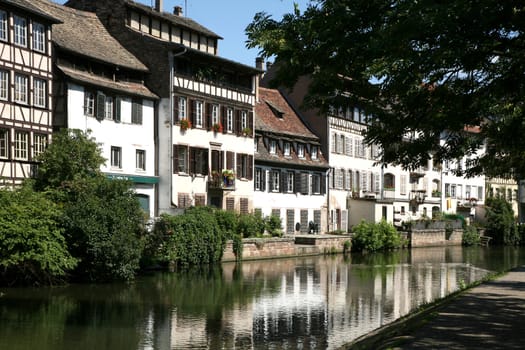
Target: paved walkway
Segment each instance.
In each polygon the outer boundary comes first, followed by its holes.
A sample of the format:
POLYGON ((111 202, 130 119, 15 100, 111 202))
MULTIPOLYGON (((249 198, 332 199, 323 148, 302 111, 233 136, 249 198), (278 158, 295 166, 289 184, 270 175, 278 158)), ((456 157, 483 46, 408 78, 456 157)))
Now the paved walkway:
POLYGON ((525 349, 525 266, 522 266, 497 279, 480 285, 464 293, 434 310, 435 317, 429 316, 426 323, 409 331, 404 335, 391 339, 383 344, 382 348, 404 349, 525 349))

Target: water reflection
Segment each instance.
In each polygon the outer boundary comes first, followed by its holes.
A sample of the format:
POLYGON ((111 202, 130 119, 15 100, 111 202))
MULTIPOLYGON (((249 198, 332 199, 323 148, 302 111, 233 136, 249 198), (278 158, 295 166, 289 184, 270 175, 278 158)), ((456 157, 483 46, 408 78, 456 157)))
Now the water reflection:
POLYGON ((190 349, 333 349, 396 319, 419 306, 457 290, 461 284, 481 279, 490 270, 500 270, 523 264, 523 249, 422 248, 386 254, 318 257, 252 262, 246 262, 241 265, 229 264, 207 272, 159 273, 141 278, 131 285, 121 284, 34 289, 0 289, 0 349, 190 349))

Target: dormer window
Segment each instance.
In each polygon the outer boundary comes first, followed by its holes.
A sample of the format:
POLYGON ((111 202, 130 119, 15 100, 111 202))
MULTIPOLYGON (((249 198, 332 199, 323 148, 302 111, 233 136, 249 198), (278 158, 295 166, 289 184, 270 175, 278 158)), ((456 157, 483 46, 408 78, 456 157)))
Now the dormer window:
POLYGON ((268 101, 265 101, 270 108, 270 109, 275 116, 280 119, 283 119, 284 115, 284 111, 283 111, 276 106, 272 103, 268 101))
POLYGON ((276 154, 277 152, 277 144, 276 140, 269 140, 269 150, 270 154, 276 154))
POLYGON ((297 156, 300 158, 304 158, 305 155, 304 150, 304 144, 298 144, 297 147, 297 156))
POLYGON ((317 160, 318 158, 318 147, 316 146, 312 146, 311 149, 311 159, 313 160, 317 160))
POLYGON ((290 143, 288 142, 284 142, 284 156, 290 156, 290 143))

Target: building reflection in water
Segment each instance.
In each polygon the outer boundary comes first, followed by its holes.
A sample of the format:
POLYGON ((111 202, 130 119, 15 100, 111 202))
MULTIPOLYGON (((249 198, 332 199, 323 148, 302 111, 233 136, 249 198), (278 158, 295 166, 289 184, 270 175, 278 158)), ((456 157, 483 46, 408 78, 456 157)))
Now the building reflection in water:
MULTIPOLYGON (((220 317, 211 317, 207 314, 189 316, 175 308, 171 309, 170 318, 169 348, 238 349, 289 349, 293 348, 314 349, 338 348, 354 339, 407 314, 411 310, 457 290, 461 284, 481 279, 487 271, 462 263, 461 248, 439 248, 416 251, 404 251, 391 261, 370 261, 365 258, 358 261, 349 261, 340 256, 318 257, 256 262, 244 262, 241 266, 241 276, 246 283, 259 283, 262 288, 244 303, 235 303, 230 307, 223 307, 220 317)), ((222 277, 229 283, 234 273, 235 265, 224 264, 222 277)), ((162 340, 157 337, 151 349, 160 349, 162 340)), ((151 327, 151 320, 147 320, 144 328, 145 334, 151 327)), ((157 332, 157 336, 164 336, 157 332)))

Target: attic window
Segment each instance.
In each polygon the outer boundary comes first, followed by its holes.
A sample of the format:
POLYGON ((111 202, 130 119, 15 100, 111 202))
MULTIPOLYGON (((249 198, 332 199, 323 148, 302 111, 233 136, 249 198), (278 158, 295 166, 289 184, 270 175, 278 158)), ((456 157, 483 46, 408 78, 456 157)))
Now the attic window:
POLYGON ((283 119, 284 115, 284 111, 283 111, 276 106, 270 102, 269 101, 265 101, 270 108, 271 110, 277 118, 282 119, 283 119))

